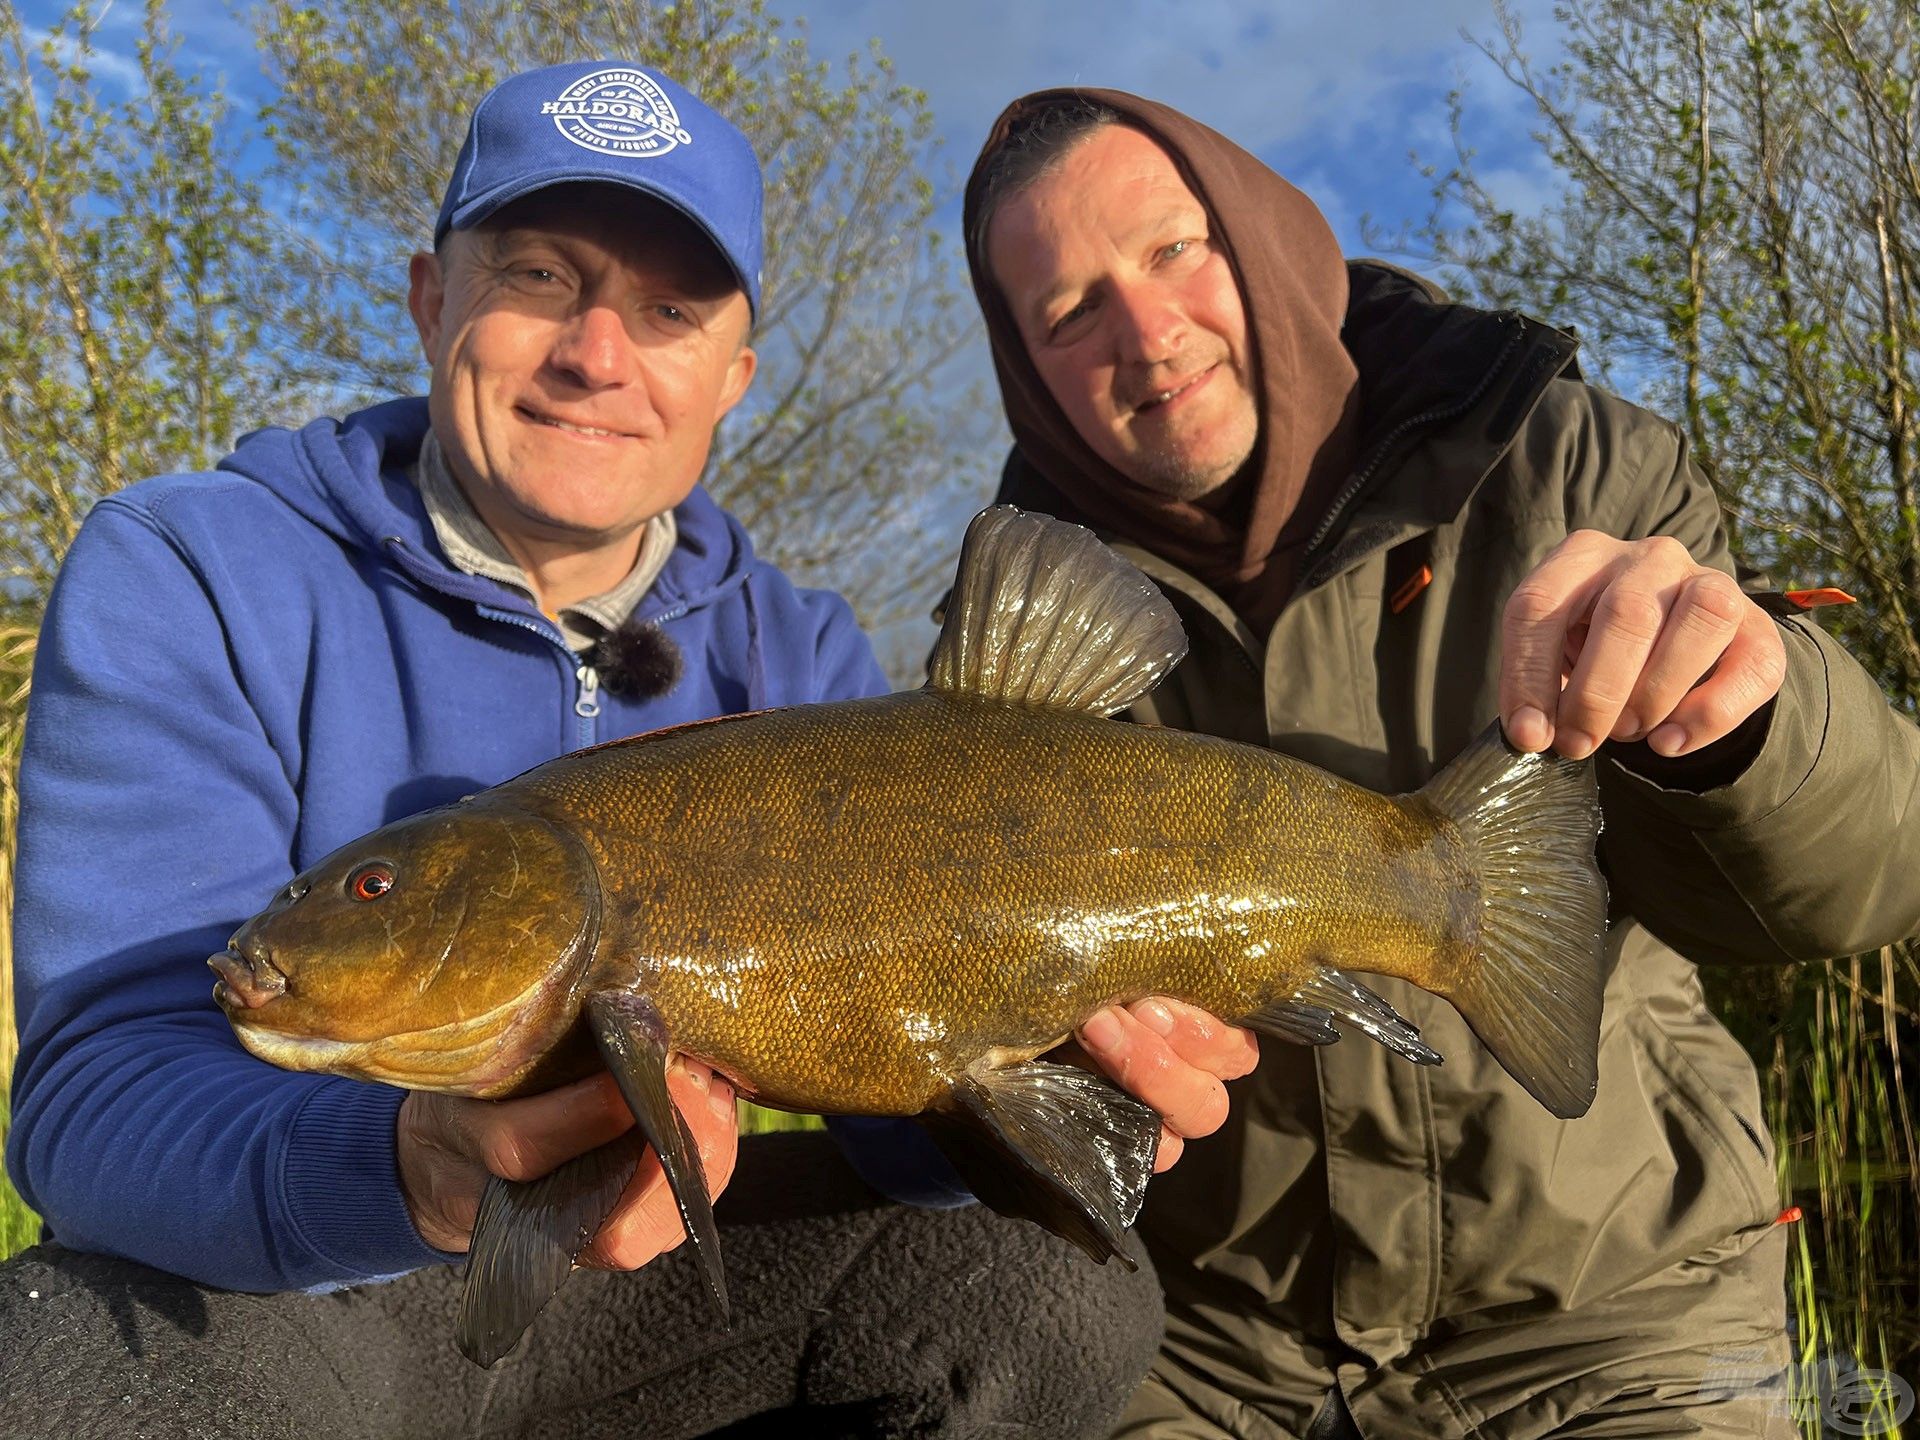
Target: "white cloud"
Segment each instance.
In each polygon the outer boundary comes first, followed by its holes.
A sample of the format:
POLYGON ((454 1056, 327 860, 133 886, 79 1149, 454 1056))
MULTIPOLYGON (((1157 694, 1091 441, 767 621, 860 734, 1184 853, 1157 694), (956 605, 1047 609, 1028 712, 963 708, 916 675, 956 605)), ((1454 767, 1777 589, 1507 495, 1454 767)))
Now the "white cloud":
MULTIPOLYGON (((137 60, 132 54, 124 54, 100 43, 100 36, 96 31, 92 46, 86 56, 86 63, 93 76, 127 94, 142 93, 145 88, 145 80, 137 60)), ((51 36, 51 30, 23 24, 22 31, 29 54, 36 58, 51 36)), ((62 35, 54 47, 62 63, 72 64, 78 56, 78 47, 71 35, 62 35)))
MULTIPOLYGON (((1495 26, 1487 0, 1377 0, 1250 7, 1238 0, 1190 0, 1177 6, 1092 0, 1034 4, 1019 0, 973 0, 965 5, 925 5, 904 0, 856 0, 809 13, 808 27, 819 55, 843 54, 877 35, 905 82, 926 89, 941 128, 967 156, 1005 102, 1032 89, 1079 83, 1125 89, 1174 105, 1260 153, 1310 135, 1336 143, 1356 124, 1369 123, 1411 75, 1429 80, 1436 60, 1463 58, 1488 69, 1460 37, 1462 27, 1489 33, 1495 26)), ((1523 0, 1514 7, 1528 18, 1547 16, 1547 0, 1523 0)), ((798 0, 777 0, 786 13, 805 13, 798 0)))

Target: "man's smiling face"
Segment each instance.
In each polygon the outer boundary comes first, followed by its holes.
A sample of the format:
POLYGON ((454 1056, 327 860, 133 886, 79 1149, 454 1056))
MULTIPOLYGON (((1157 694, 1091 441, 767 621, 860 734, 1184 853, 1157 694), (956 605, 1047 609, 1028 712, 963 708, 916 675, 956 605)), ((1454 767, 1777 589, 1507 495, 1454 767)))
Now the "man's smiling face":
POLYGON ((1203 496, 1231 480, 1252 453, 1258 430, 1246 312, 1230 262, 1212 237, 1210 218, 1170 157, 1152 139, 1130 127, 1108 124, 1074 146, 1055 167, 1002 203, 988 224, 988 263, 1042 380, 1080 436, 1101 458, 1138 484, 1182 500, 1203 496))
POLYGON ((712 242, 677 211, 619 187, 561 185, 514 203, 472 230, 451 232, 437 256, 415 256, 410 304, 432 372, 429 410, 449 465, 481 517, 518 557, 527 546, 591 547, 615 543, 685 498, 701 473, 716 424, 746 392, 756 361, 746 344, 749 304, 712 242))

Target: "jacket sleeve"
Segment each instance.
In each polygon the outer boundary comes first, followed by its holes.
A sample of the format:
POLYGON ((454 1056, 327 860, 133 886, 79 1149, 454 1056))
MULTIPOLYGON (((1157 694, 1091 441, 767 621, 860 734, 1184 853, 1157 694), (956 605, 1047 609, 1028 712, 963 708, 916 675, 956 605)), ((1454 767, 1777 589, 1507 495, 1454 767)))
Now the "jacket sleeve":
MULTIPOLYGON (((1920 730, 1893 710, 1873 680, 1833 638, 1807 619, 1778 621, 1788 663, 1782 689, 1748 743, 1753 753, 1736 773, 1705 790, 1655 778, 1660 768, 1602 759, 1599 774, 1605 822, 1600 849, 1617 902, 1668 943, 1698 961, 1785 962, 1856 954, 1920 932, 1920 730)), ((1636 458, 1629 475, 1601 473, 1588 514, 1571 513, 1568 521, 1628 539, 1665 534, 1683 542, 1698 561, 1734 573, 1717 498, 1688 458, 1678 429, 1609 401, 1661 433, 1618 448, 1636 458)))
POLYGON ((19 1189, 66 1246, 121 1255, 212 1285, 252 1291, 323 1287, 389 1275, 447 1258, 420 1241, 405 1210, 394 1161, 394 1124, 402 1092, 349 1080, 284 1072, 245 1053, 213 1000, 206 958, 290 876, 298 777, 269 743, 234 671, 220 618, 193 566, 146 509, 109 499, 89 517, 60 575, 42 630, 22 763, 15 952, 21 1038, 7 1160, 19 1189))

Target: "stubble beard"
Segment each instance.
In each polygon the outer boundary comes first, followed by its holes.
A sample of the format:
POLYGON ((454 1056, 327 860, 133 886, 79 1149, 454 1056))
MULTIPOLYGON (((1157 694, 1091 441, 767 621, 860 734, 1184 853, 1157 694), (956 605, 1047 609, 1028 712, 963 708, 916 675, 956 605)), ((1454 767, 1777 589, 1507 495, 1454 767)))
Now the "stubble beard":
POLYGON ((1248 417, 1245 437, 1233 437, 1226 456, 1208 461, 1173 446, 1138 452, 1128 470, 1130 479, 1144 488, 1177 501, 1190 502, 1201 500, 1227 486, 1242 474, 1255 448, 1258 427, 1248 417))

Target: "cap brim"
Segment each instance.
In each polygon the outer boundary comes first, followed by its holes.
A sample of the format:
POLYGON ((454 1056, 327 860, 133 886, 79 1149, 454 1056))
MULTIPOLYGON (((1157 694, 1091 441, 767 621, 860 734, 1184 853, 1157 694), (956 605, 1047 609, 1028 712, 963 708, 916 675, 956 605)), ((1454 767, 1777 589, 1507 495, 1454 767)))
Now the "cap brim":
POLYGON ((454 209, 435 231, 436 247, 448 232, 473 228, 510 203, 543 190, 566 184, 600 184, 630 189, 668 205, 703 233, 734 275, 756 321, 758 305, 756 289, 709 223, 680 196, 668 189, 631 176, 584 169, 579 171, 547 172, 537 177, 505 185, 470 199, 454 209))

